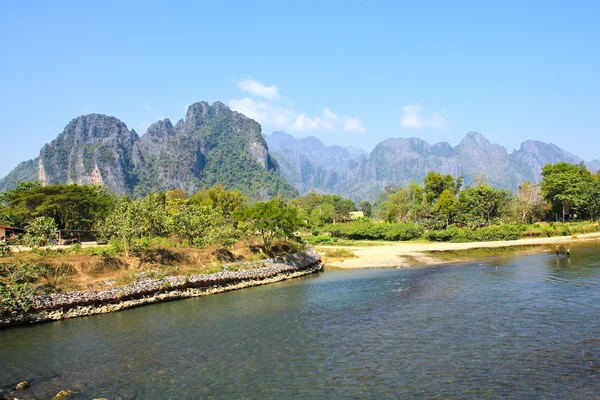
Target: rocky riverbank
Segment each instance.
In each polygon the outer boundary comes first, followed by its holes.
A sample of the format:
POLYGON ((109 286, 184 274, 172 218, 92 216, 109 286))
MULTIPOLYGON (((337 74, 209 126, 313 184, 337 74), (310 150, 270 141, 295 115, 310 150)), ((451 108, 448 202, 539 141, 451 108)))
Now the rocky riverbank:
POLYGON ((176 299, 201 296, 276 282, 314 273, 322 270, 323 266, 321 258, 317 252, 311 249, 307 251, 276 258, 252 262, 224 266, 221 272, 205 275, 173 276, 162 279, 150 279, 140 280, 132 284, 106 290, 82 292, 70 292, 39 296, 33 299, 31 308, 25 313, 20 313, 8 316, 0 316, 0 328, 15 325, 57 320, 105 313, 148 304, 176 299))

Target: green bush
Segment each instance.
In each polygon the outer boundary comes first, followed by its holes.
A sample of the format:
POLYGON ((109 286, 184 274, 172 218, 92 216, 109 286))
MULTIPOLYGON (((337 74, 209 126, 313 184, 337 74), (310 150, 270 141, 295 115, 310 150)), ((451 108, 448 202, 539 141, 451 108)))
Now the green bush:
POLYGON ((332 245, 336 243, 338 239, 330 236, 323 235, 319 235, 321 236, 315 236, 307 237, 306 239, 310 244, 315 245, 324 244, 328 245, 332 245))
POLYGON ((7 257, 11 254, 11 250, 9 246, 5 243, 4 242, 0 242, 0 257, 7 257))
POLYGON ((519 239, 527 228, 522 225, 500 225, 475 229, 465 228, 459 228, 455 226, 448 227, 446 230, 431 231, 426 233, 426 237, 429 241, 444 242, 459 242, 488 241, 515 240, 519 239))
POLYGON ((382 223, 382 224, 363 222, 356 222, 347 224, 332 224, 325 227, 324 230, 330 232, 333 237, 355 240, 377 240, 396 241, 411 240, 421 237, 423 233, 423 227, 417 224, 405 223, 382 223))

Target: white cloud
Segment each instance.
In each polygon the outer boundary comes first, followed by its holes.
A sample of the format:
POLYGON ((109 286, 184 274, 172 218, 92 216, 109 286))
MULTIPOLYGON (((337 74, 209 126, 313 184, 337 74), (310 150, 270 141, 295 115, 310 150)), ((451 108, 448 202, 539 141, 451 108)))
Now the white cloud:
POLYGON ((401 127, 409 129, 420 129, 427 127, 442 129, 447 129, 449 126, 446 120, 440 112, 434 112, 429 119, 425 118, 421 116, 421 106, 417 105, 407 105, 403 107, 404 113, 400 125, 401 127))
POLYGON ((279 97, 278 88, 274 85, 267 86, 261 82, 251 79, 244 79, 239 81, 238 85, 241 90, 252 94, 259 97, 265 98, 271 100, 275 99, 279 97))
POLYGON ((278 127, 287 127, 294 119, 294 114, 292 110, 288 108, 274 106, 269 103, 264 102, 245 97, 245 98, 230 100, 229 105, 232 109, 241 113, 257 121, 262 124, 278 127))
POLYGON ((351 117, 346 120, 344 124, 343 129, 345 132, 355 132, 364 133, 365 129, 361 121, 358 117, 351 117))
POLYGON ((229 107, 249 117, 270 128, 280 129, 288 131, 301 133, 314 131, 329 132, 341 131, 355 133, 364 133, 365 129, 359 117, 339 116, 328 108, 324 108, 318 116, 310 116, 306 113, 296 111, 293 107, 277 105, 282 101, 273 101, 282 99, 277 90, 276 86, 266 86, 259 82, 251 80, 243 80, 239 82, 240 89, 270 100, 258 100, 248 97, 230 100, 229 107))

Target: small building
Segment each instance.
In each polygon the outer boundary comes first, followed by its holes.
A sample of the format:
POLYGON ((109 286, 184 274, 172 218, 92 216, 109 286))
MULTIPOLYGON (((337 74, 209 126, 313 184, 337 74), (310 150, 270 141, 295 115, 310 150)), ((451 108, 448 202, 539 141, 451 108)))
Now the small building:
POLYGON ((352 212, 349 212, 349 216, 351 220, 356 220, 364 217, 364 212, 362 211, 356 211, 352 212))
POLYGON ((5 242, 14 235, 18 233, 23 233, 25 229, 13 227, 8 226, 0 225, 0 242, 5 242))

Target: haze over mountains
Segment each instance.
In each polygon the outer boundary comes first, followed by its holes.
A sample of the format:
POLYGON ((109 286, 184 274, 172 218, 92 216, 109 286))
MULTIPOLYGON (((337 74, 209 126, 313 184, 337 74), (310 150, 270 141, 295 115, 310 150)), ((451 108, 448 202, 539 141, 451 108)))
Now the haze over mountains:
MULTIPOLYGON (((38 157, 20 164, 0 182, 0 191, 9 189, 15 181, 40 180, 48 184, 69 183, 105 185, 116 193, 140 196, 150 192, 182 188, 189 193, 219 183, 229 188, 235 188, 255 198, 266 198, 278 195, 288 197, 312 191, 339 194, 357 200, 374 199, 384 187, 422 181, 427 172, 435 171, 464 177, 467 185, 472 184, 478 175, 484 174, 491 185, 516 190, 523 181, 539 182, 543 165, 563 161, 580 164, 582 159, 552 144, 529 140, 522 143, 520 149, 509 154, 503 146, 490 143, 482 134, 471 132, 455 147, 445 142, 430 144, 419 138, 392 138, 382 141, 369 153, 353 147, 326 146, 316 137, 296 138, 284 132, 274 132, 263 137, 259 123, 217 102, 211 105, 203 101, 189 106, 186 117, 173 125, 168 118, 152 124, 141 137, 117 118, 98 114, 80 116, 69 123, 56 139, 42 148, 38 157)), ((594 172, 600 169, 600 160, 586 163, 594 172)))
MULTIPOLYGON (((340 194, 355 199, 374 199, 384 186, 406 184, 412 181, 421 182, 426 174, 432 170, 465 178, 465 184, 471 185, 479 174, 484 174, 491 185, 514 190, 524 181, 539 183, 541 179, 540 172, 544 165, 561 161, 578 164, 584 160, 554 145, 532 140, 523 141, 519 149, 509 154, 504 147, 491 143, 482 135, 476 132, 469 132, 459 144, 453 147, 445 142, 430 144, 420 138, 390 138, 379 143, 370 154, 358 151, 351 152, 341 146, 326 146, 315 137, 296 138, 284 132, 276 132, 265 136, 271 152, 280 164, 283 175, 303 193, 313 190, 320 192, 340 194)), ((592 171, 600 170, 600 160, 586 163, 592 171)))

